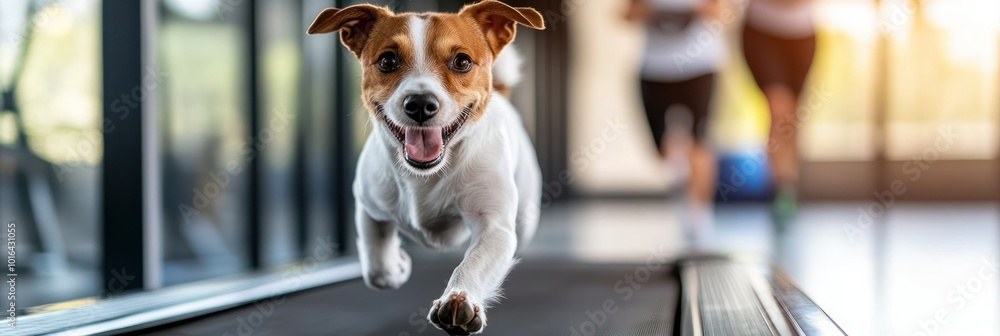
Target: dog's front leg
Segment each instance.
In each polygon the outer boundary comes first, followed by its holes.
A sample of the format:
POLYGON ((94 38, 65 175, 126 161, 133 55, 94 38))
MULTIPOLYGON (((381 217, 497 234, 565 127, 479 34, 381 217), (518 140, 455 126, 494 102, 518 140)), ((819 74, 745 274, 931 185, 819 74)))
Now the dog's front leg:
POLYGON ((411 260, 409 256, 401 247, 401 241, 398 235, 397 228, 393 223, 374 220, 366 213, 362 205, 357 204, 356 225, 358 233, 358 250, 365 284, 374 289, 397 289, 408 280, 411 270, 411 260))
POLYGON ((453 335, 466 335, 481 333, 486 324, 486 305, 498 295, 503 281, 516 262, 514 256, 517 245, 514 220, 505 216, 467 216, 473 227, 478 228, 478 233, 460 265, 454 270, 443 296, 433 302, 428 318, 435 326, 453 335))

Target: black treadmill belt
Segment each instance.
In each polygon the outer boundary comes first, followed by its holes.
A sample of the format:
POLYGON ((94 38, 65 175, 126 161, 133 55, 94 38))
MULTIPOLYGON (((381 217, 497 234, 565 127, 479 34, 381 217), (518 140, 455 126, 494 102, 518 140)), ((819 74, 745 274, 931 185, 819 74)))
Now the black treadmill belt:
MULTIPOLYGON (((505 298, 488 312, 488 324, 483 335, 524 336, 530 335, 611 336, 671 335, 679 291, 679 283, 665 266, 642 281, 648 269, 639 265, 547 264, 529 262, 518 265, 505 283, 505 298)), ((291 336, 298 335, 340 335, 351 336, 370 335, 391 336, 446 335, 428 323, 425 318, 431 301, 441 295, 454 264, 421 264, 417 262, 409 282, 399 290, 378 292, 369 289, 359 280, 327 286, 294 294, 276 302, 273 308, 265 301, 141 332, 145 335, 291 336)))

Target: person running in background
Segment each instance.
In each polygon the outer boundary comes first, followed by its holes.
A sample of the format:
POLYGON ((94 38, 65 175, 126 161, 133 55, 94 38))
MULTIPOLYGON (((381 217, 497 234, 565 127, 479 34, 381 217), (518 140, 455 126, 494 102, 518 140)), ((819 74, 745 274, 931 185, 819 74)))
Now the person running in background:
POLYGON ((749 0, 742 35, 743 49, 746 62, 757 84, 765 96, 770 110, 771 120, 768 149, 776 189, 772 212, 776 223, 784 225, 794 217, 797 207, 797 190, 799 178, 799 165, 796 114, 802 90, 814 56, 816 45, 812 2, 808 0, 749 0))
POLYGON ((654 142, 661 155, 667 162, 667 177, 675 179, 688 176, 685 204, 681 219, 688 241, 694 250, 710 249, 713 220, 713 203, 718 164, 705 136, 716 75, 725 57, 723 30, 718 19, 720 11, 718 0, 632 0, 625 16, 628 21, 644 25, 647 33, 641 71, 641 94, 654 142), (667 118, 668 109, 683 105, 690 113, 690 126, 679 133, 670 131, 679 127, 675 118, 667 118))

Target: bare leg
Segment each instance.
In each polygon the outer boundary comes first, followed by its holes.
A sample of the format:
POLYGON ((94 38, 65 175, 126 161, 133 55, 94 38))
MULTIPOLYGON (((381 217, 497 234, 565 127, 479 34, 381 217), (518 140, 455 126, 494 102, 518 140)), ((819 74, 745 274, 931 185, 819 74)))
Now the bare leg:
POLYGON ((688 195, 691 200, 700 204, 712 205, 715 193, 715 183, 717 179, 717 166, 715 154, 703 141, 698 141, 692 147, 690 154, 690 164, 691 176, 688 188, 688 195))
POLYGON ((763 89, 771 112, 771 123, 768 150, 775 182, 779 188, 796 188, 799 179, 798 136, 798 126, 796 120, 797 99, 791 90, 784 86, 774 85, 763 89))
POLYGON ((682 223, 685 233, 692 248, 699 249, 711 248, 711 236, 714 222, 713 206, 717 176, 717 164, 715 155, 710 147, 702 140, 692 139, 687 130, 681 131, 673 130, 663 137, 663 143, 661 155, 667 162, 668 169, 667 173, 677 175, 677 165, 684 164, 682 176, 668 176, 668 178, 686 178, 685 196, 680 210, 682 223), (674 161, 687 161, 682 163, 674 161))
POLYGON ((687 225, 689 231, 691 247, 697 250, 712 249, 712 236, 714 223, 713 206, 717 176, 717 162, 714 154, 707 144, 702 140, 698 140, 693 145, 689 154, 689 161, 691 174, 689 179, 686 200, 687 225))
POLYGON ((798 105, 797 98, 791 90, 784 86, 775 85, 763 89, 771 111, 771 124, 768 148, 769 157, 773 172, 774 181, 777 189, 772 206, 772 215, 778 235, 783 234, 797 213, 797 190, 799 178, 798 135, 798 128, 796 110, 798 105))
POLYGON ((686 130, 671 129, 661 138, 660 155, 664 162, 668 188, 672 190, 677 187, 682 186, 692 175, 690 163, 693 142, 686 130))

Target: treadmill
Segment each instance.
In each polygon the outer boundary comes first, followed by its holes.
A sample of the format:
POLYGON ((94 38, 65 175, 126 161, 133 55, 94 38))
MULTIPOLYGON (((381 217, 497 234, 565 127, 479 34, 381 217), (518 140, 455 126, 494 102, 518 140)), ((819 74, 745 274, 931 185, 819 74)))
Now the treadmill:
POLYGON ((722 257, 697 257, 679 261, 679 279, 681 286, 679 318, 674 334, 686 336, 716 335, 847 335, 844 331, 820 308, 775 267, 735 260, 722 257))
MULTIPOLYGON (((504 299, 488 311, 488 323, 483 335, 651 336, 656 335, 847 335, 834 321, 782 273, 764 264, 723 256, 693 256, 659 267, 646 265, 592 264, 549 261, 526 262, 514 269, 505 285, 504 299)), ((291 295, 272 309, 253 304, 148 329, 135 330, 128 334, 157 335, 385 335, 393 336, 446 335, 425 320, 431 299, 442 289, 454 265, 440 262, 431 264, 416 264, 410 281, 399 290, 379 292, 368 289, 360 279, 321 287, 291 295), (260 322, 254 319, 267 313, 260 322)))

